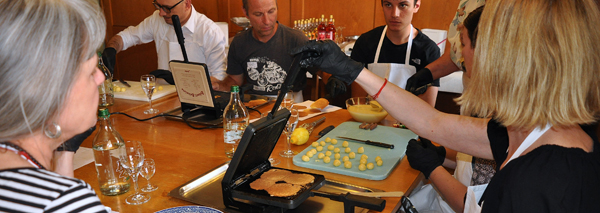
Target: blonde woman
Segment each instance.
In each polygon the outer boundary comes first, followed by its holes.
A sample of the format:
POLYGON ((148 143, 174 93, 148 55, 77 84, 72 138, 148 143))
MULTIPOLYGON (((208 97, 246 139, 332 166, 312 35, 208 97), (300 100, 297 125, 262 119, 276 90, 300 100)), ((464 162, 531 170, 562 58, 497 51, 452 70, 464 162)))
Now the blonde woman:
POLYGON ((0 0, 0 61, 0 84, 3 88, 0 92, 0 160, 0 212, 107 212, 91 187, 84 181, 72 178, 72 168, 73 152, 54 152, 65 141, 95 125, 98 102, 98 85, 104 81, 104 76, 96 67, 98 59, 95 53, 103 41, 106 27, 105 20, 96 0, 0 0))
MULTIPOLYGON (((474 56, 472 82, 459 101, 465 113, 487 118, 478 118, 447 114, 437 111, 429 105, 407 92, 390 84, 346 57, 341 57, 339 49, 329 42, 312 42, 292 53, 313 52, 312 56, 301 61, 304 66, 316 66, 343 79, 354 80, 381 103, 393 116, 419 135, 455 150, 486 159, 494 159, 500 167, 480 199, 469 191, 466 196, 465 212, 595 212, 600 208, 600 145, 595 131, 600 109, 600 77, 597 73, 600 69, 600 33, 597 29, 600 24, 598 5, 592 0, 488 0, 482 14, 474 56)), ((421 146, 415 141, 410 141, 409 146, 421 146)), ((430 179, 439 178, 431 173, 430 179)), ((443 169, 440 165, 431 170, 443 169)))

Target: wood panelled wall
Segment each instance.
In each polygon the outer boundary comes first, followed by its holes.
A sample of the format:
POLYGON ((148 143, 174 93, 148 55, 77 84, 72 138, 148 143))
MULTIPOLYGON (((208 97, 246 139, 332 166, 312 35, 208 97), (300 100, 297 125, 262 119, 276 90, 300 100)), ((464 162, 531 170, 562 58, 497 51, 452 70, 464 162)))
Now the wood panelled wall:
MULTIPOLYGON (((336 21, 336 26, 344 26, 343 36, 359 35, 375 27, 385 24, 381 6, 381 0, 278 0, 278 19, 280 23, 289 26, 293 26, 293 21, 313 17, 320 17, 323 13, 327 18, 332 14, 336 21)), ((107 21, 107 40, 129 26, 135 26, 155 11, 151 0, 101 0, 101 5, 104 10, 107 21)), ((157 66, 155 48, 153 43, 136 46, 118 54, 115 78, 122 78, 126 80, 138 80, 141 75, 155 70, 157 66)), ((455 14, 459 0, 421 0, 421 10, 413 17, 413 25, 419 29, 428 28, 447 30, 448 26, 455 14)), ((241 28, 229 21, 233 17, 243 17, 242 0, 192 0, 192 3, 197 11, 217 22, 229 22, 229 36, 233 37, 241 28)))

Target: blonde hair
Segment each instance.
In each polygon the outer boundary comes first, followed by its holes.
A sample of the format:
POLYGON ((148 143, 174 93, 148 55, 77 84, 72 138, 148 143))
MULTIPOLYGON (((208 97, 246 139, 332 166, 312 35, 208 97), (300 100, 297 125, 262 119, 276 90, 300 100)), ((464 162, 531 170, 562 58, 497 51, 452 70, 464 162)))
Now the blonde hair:
POLYGON ((0 84, 2 88, 0 92, 0 141, 10 141, 31 133, 42 128, 58 116, 69 93, 82 64, 93 56, 104 40, 106 24, 97 0, 0 0, 0 84))
POLYGON ((567 126, 592 123, 596 120, 600 107, 600 29, 600 15, 596 3, 592 0, 488 0, 480 21, 471 82, 470 86, 459 99, 464 113, 496 119, 505 126, 528 129, 549 123, 555 126, 567 126))

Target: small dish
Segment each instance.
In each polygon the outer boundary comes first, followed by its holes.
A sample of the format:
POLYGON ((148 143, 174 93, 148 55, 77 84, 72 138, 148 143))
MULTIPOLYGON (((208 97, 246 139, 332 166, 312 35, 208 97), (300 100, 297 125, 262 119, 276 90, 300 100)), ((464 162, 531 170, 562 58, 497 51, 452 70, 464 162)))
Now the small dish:
POLYGON ((384 119, 389 113, 384 109, 381 106, 378 102, 366 97, 355 97, 346 100, 346 107, 351 116, 357 121, 361 122, 372 123, 377 123, 384 119))

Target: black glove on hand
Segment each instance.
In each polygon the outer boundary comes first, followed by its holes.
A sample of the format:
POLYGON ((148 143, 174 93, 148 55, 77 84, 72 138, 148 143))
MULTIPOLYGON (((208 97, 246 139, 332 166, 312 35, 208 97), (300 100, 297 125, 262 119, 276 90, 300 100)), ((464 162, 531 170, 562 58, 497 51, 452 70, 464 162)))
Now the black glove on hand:
POLYGON ((408 91, 414 94, 415 95, 420 95, 426 92, 428 86, 425 85, 432 83, 434 79, 431 72, 428 68, 424 68, 418 71, 407 80, 406 89, 408 91))
POLYGON ((153 75, 157 78, 162 78, 168 83, 172 85, 175 85, 174 79, 172 74, 171 72, 167 70, 158 69, 148 73, 152 75, 153 75))
POLYGON ((107 47, 109 48, 105 48, 102 54, 102 60, 104 64, 109 70, 112 73, 110 74, 114 74, 114 69, 116 62, 116 56, 117 52, 116 49, 115 49, 111 47, 107 47))
POLYGON ((349 58, 340 48, 336 43, 330 40, 324 41, 310 41, 304 46, 296 48, 291 51, 291 55, 295 55, 301 53, 306 53, 305 57, 301 59, 300 65, 305 68, 312 67, 317 67, 322 70, 335 76, 339 79, 349 84, 355 80, 364 67, 364 65, 349 58))
POLYGON ((328 80, 327 84, 325 86, 326 91, 327 91, 331 98, 334 98, 341 94, 345 93, 347 91, 347 87, 345 83, 342 81, 338 79, 333 76, 331 76, 328 80))
POLYGON ((65 151, 76 152, 79 148, 82 142, 87 138, 96 130, 96 126, 92 127, 86 131, 77 135, 66 141, 60 146, 57 149, 57 151, 65 151))
POLYGON ((420 171, 424 174, 427 179, 433 170, 438 167, 441 166, 443 161, 441 162, 438 154, 435 150, 431 148, 427 148, 420 142, 414 139, 411 139, 408 144, 406 152, 406 155, 411 166, 413 168, 420 171))
POLYGON ((440 162, 442 165, 445 160, 446 154, 446 149, 442 146, 436 146, 431 143, 431 141, 425 138, 419 137, 419 140, 423 146, 427 149, 431 149, 435 150, 438 155, 438 157, 440 158, 440 162))

